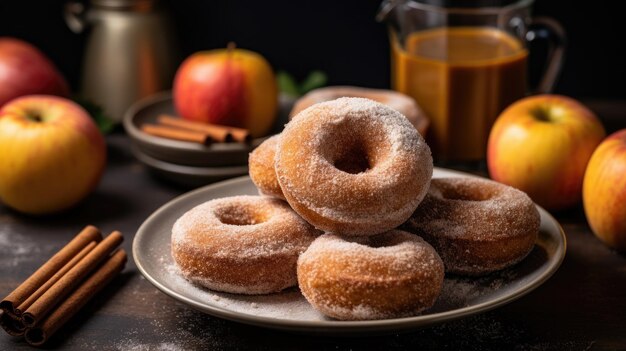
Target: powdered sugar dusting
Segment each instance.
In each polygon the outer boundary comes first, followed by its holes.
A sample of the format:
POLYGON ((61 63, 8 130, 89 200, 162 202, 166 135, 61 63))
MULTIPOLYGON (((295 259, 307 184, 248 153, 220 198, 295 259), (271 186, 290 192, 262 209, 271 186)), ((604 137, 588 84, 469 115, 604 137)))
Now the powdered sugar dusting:
POLYGON ((450 275, 445 278, 439 304, 460 307, 467 307, 474 303, 482 302, 490 297, 496 291, 505 289, 510 282, 515 281, 518 277, 515 270, 505 270, 482 277, 465 277, 450 275))
POLYGON ((370 235, 392 229, 407 219, 421 201, 427 190, 432 174, 432 160, 429 147, 408 120, 398 112, 386 106, 367 99, 357 98, 342 98, 333 101, 316 104, 304 110, 287 125, 281 136, 276 153, 276 170, 281 188, 290 204, 298 213, 318 228, 347 235, 370 235))
POLYGON ((294 213, 285 202, 267 197, 257 196, 236 196, 226 198, 216 199, 197 206, 186 213, 176 221, 172 230, 172 241, 174 247, 185 247, 191 250, 197 250, 220 257, 230 257, 235 256, 241 259, 252 258, 271 255, 282 252, 289 252, 295 249, 306 247, 316 236, 309 225, 294 213), (242 222, 230 224, 225 222, 242 222))
POLYGON ((249 174, 251 179, 262 194, 279 198, 284 200, 285 199, 279 184, 277 178, 274 166, 275 153, 279 138, 280 135, 276 135, 267 139, 252 152, 249 156, 249 174))
POLYGON ((325 320, 322 314, 312 308, 309 304, 302 296, 297 288, 294 288, 274 294, 262 295, 236 295, 227 293, 208 290, 193 284, 185 279, 177 265, 173 264, 165 266, 170 282, 176 286, 177 291, 191 297, 195 300, 229 311, 263 317, 293 320, 325 320))
POLYGON ((187 349, 181 347, 175 343, 169 342, 164 342, 156 345, 152 344, 147 344, 134 342, 130 340, 126 340, 115 345, 116 350, 123 351, 183 351, 187 349))
POLYGON ((4 218, 0 223, 0 264, 3 267, 15 267, 42 256, 50 256, 54 254, 55 250, 58 250, 58 244, 42 244, 41 242, 25 236, 21 234, 10 221, 4 218))
POLYGON ((175 222, 172 231, 172 255, 186 277, 191 280, 210 289, 245 294, 261 294, 279 291, 296 284, 296 270, 295 266, 298 255, 306 249, 319 233, 292 211, 285 202, 272 198, 257 196, 237 196, 226 198, 216 199, 197 206, 186 213, 175 222))
POLYGON ((335 318, 350 320, 379 319, 415 315, 433 304, 440 292, 444 275, 442 261, 432 247, 420 238, 402 231, 391 231, 371 237, 354 239, 344 239, 334 234, 326 234, 316 239, 298 261, 298 279, 302 292, 309 302, 325 314, 335 318))
POLYGON ((540 221, 539 214, 532 200, 524 193, 516 189, 490 180, 477 178, 442 178, 432 180, 428 194, 412 216, 402 227, 421 236, 437 249, 445 263, 447 272, 475 275, 487 273, 507 267, 520 261, 530 252, 537 238, 540 221))
MULTIPOLYGON (((199 303, 243 315, 272 318, 280 320, 315 321, 322 321, 332 319, 323 315, 312 307, 297 288, 290 288, 279 293, 264 295, 238 295, 208 290, 185 279, 177 265, 173 262, 168 250, 164 250, 163 256, 159 259, 163 266, 163 279, 171 289, 199 303)), ((505 294, 509 285, 519 281, 520 277, 516 270, 505 270, 478 278, 468 278, 451 275, 445 277, 441 293, 433 307, 422 312, 422 314, 429 314, 450 311, 456 309, 479 304, 505 294)), ((356 311, 363 311, 360 306, 356 311)))

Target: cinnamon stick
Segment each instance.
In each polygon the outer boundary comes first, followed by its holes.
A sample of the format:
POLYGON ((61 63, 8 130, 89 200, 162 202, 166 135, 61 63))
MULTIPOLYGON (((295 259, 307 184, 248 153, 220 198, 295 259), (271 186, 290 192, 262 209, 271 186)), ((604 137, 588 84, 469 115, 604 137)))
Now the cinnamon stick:
POLYGON ((251 135, 247 129, 212 124, 199 122, 190 121, 167 115, 160 115, 158 118, 158 123, 164 125, 205 133, 209 135, 217 142, 230 142, 234 141, 236 142, 247 143, 251 141, 251 135))
POLYGON ((30 328, 25 331, 25 338, 28 343, 34 346, 39 346, 43 344, 61 327, 73 316, 93 297, 113 279, 118 273, 122 271, 127 259, 127 255, 123 249, 119 249, 86 280, 62 303, 44 320, 36 327, 30 328))
POLYGON ((148 134, 160 137, 203 144, 204 145, 210 144, 212 140, 211 136, 206 133, 196 131, 192 131, 178 128, 173 128, 169 126, 156 125, 150 124, 144 124, 141 128, 142 131, 148 134))
POLYGON ((22 323, 28 327, 32 327, 48 315, 59 302, 65 297, 95 268, 124 240, 120 232, 114 231, 102 241, 54 284, 38 299, 22 313, 21 317, 22 323))
POLYGON ((19 317, 12 315, 8 312, 2 311, 0 314, 0 325, 9 335, 14 336, 22 336, 25 331, 25 327, 21 321, 19 317))
POLYGON ((250 133, 247 129, 233 128, 230 129, 234 141, 242 143, 249 143, 252 141, 252 137, 250 133))
POLYGON ((80 233, 36 271, 11 293, 0 302, 0 309, 10 314, 16 315, 15 309, 37 290, 86 246, 93 241, 97 242, 103 239, 97 227, 91 226, 86 226, 80 233))
POLYGON ((161 125, 183 129, 207 134, 208 135, 217 142, 229 142, 233 141, 232 136, 228 129, 224 128, 216 128, 211 125, 203 123, 184 120, 179 118, 172 117, 167 115, 160 115, 156 121, 161 125))
POLYGON ((29 307, 73 267, 95 247, 97 243, 94 241, 92 241, 55 274, 36 291, 15 309, 16 315, 19 316, 29 307))

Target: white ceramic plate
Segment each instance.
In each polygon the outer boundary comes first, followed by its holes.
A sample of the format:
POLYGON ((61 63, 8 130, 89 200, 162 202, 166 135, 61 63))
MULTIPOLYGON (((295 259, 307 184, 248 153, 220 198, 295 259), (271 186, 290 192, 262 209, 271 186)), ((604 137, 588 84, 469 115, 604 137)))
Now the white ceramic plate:
MULTIPOLYGON (((351 335, 394 332, 426 326, 483 312, 510 302, 528 293, 542 284, 557 270, 565 255, 566 246, 564 233, 557 221, 547 212, 540 207, 541 225, 537 245, 525 260, 513 267, 481 278, 445 277, 443 292, 433 307, 419 316, 384 320, 362 321, 339 321, 326 318, 311 307, 296 288, 270 295, 256 296, 237 295, 206 290, 189 283, 179 275, 170 254, 170 238, 172 226, 176 219, 193 207, 211 199, 236 195, 257 194, 257 190, 249 177, 245 176, 204 187, 181 196, 167 203, 149 217, 137 231, 133 244, 133 255, 138 268, 149 281, 166 294, 203 312, 225 319, 258 326, 307 333, 351 335)), ((454 177, 471 175, 435 168, 434 177, 454 177)))

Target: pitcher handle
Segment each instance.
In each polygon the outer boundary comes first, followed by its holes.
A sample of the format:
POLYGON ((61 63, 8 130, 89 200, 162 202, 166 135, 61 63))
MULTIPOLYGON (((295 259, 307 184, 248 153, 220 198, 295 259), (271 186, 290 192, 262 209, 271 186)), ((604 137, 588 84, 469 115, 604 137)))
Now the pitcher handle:
POLYGON ((532 42, 538 39, 546 40, 548 43, 548 51, 546 67, 543 72, 542 77, 535 91, 537 93, 549 93, 553 90, 562 67, 563 60, 565 52, 566 40, 566 36, 565 31, 558 21, 548 17, 537 17, 532 20, 526 35, 527 42, 532 42))
POLYGON ((87 24, 86 15, 86 8, 84 4, 76 1, 70 1, 65 4, 64 9, 64 18, 67 25, 73 33, 79 34, 85 30, 87 24))

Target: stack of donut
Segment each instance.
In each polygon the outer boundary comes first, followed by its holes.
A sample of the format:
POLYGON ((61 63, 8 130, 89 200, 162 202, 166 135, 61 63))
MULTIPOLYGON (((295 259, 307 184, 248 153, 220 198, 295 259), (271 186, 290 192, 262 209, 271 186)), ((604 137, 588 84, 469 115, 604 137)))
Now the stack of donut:
POLYGON ((524 193, 492 181, 466 178, 432 180, 433 164, 429 148, 412 124, 396 110, 371 100, 360 98, 342 98, 317 104, 302 111, 288 124, 280 135, 269 138, 249 156, 250 175, 261 196, 240 196, 213 200, 192 209, 178 220, 172 229, 172 255, 187 279, 213 290, 244 294, 262 294, 276 292, 296 284, 311 305, 327 316, 342 320, 384 319, 415 315, 432 306, 441 292, 445 272, 454 274, 481 275, 505 268, 522 260, 533 247, 538 233, 539 215, 532 202, 524 193))

